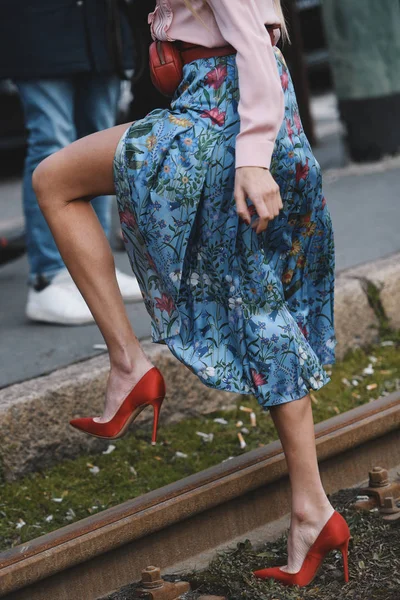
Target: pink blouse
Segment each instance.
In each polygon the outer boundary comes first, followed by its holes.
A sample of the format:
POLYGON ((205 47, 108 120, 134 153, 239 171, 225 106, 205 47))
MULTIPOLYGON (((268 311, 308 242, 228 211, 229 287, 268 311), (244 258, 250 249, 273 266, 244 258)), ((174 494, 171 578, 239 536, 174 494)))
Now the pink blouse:
MULTIPOLYGON (((269 34, 263 25, 267 24, 279 26, 280 22, 274 10, 273 0, 206 0, 192 0, 192 5, 201 20, 194 17, 182 0, 157 0, 156 10, 148 16, 153 38, 167 41, 179 40, 199 44, 210 48, 222 46, 228 43, 236 48, 240 90, 239 112, 241 124, 236 143, 236 167, 255 166, 269 168, 275 141, 284 117, 284 99, 275 57, 269 34)), ((276 30, 275 43, 279 38, 279 29, 276 30)))

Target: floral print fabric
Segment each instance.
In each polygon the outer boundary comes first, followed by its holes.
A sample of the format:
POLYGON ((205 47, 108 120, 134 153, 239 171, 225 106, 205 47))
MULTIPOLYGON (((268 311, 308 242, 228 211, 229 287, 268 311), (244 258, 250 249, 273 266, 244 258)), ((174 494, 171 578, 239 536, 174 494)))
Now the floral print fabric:
MULTIPOLYGON (((291 79, 280 49, 274 49, 285 97, 285 116, 274 149, 271 171, 281 190, 283 209, 262 234, 257 235, 252 228, 238 219, 233 193, 235 170, 235 141, 240 125, 237 111, 239 94, 235 56, 197 60, 184 67, 184 77, 169 110, 156 110, 131 126, 121 138, 115 155, 114 170, 118 205, 126 249, 141 288, 146 307, 151 317, 153 341, 167 344, 173 354, 196 374, 207 386, 242 393, 253 393, 264 408, 304 397, 311 388, 315 390, 330 381, 322 365, 334 362, 335 343, 333 309, 334 279, 334 243, 331 219, 321 185, 321 172, 303 130, 291 79)), ((252 219, 256 218, 254 207, 249 203, 252 219)))

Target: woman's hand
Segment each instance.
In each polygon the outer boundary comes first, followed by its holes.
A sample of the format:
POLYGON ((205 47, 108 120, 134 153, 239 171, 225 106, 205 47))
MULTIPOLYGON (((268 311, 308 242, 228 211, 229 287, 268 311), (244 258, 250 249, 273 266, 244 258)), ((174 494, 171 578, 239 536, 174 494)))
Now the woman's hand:
POLYGON ((276 217, 283 206, 279 187, 273 178, 269 170, 261 167, 240 167, 236 169, 235 184, 235 200, 239 217, 250 225, 251 219, 249 209, 247 205, 246 198, 250 199, 254 206, 259 218, 254 223, 252 227, 258 234, 266 230, 269 221, 276 217))

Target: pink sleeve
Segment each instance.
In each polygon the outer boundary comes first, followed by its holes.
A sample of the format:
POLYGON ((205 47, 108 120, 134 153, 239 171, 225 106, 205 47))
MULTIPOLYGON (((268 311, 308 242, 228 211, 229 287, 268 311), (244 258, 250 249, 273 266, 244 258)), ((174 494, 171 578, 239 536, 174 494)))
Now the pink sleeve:
POLYGON ((256 5, 255 0, 208 0, 220 30, 225 40, 237 49, 237 62, 240 92, 239 112, 241 123, 240 130, 236 142, 236 168, 244 166, 256 166, 269 168, 276 138, 284 117, 284 98, 276 61, 269 34, 262 22, 256 5))

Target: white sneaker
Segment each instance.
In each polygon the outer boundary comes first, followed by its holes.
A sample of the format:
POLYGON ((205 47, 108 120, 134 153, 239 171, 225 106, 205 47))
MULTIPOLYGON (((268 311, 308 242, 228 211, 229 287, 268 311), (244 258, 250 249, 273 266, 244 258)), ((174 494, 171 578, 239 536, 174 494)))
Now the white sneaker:
MULTIPOLYGON (((69 325, 78 325, 88 323, 93 323, 94 319, 86 303, 74 282, 68 270, 64 269, 55 276, 47 287, 40 291, 30 288, 28 294, 28 299, 26 309, 26 315, 30 320, 69 325)), ((116 270, 117 281, 120 288, 123 299, 128 302, 142 300, 142 295, 139 286, 135 277, 126 275, 118 270, 116 270)))
MULTIPOLYGON (((130 276, 123 273, 118 269, 116 269, 116 274, 117 282, 119 286, 124 302, 142 301, 142 296, 136 277, 130 276)), ((72 278, 67 269, 65 269, 58 275, 62 281, 68 281, 71 285, 76 286, 72 278)))
POLYGON ((125 302, 129 302, 142 301, 142 294, 138 283, 136 277, 131 276, 127 275, 116 269, 116 276, 119 287, 123 298, 125 302))
POLYGON ((28 294, 28 299, 26 309, 26 315, 30 320, 67 325, 79 325, 87 323, 93 323, 94 319, 86 303, 69 274, 67 270, 63 270, 54 277, 49 285, 40 291, 30 288, 28 294))

